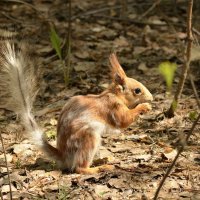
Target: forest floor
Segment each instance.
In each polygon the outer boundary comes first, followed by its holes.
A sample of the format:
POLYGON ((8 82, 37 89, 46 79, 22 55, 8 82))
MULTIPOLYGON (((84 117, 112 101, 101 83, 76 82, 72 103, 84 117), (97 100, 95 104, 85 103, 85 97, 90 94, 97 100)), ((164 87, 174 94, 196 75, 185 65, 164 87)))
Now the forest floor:
MULTIPOLYGON (((69 97, 76 95, 95 94, 102 92, 107 87, 110 80, 108 59, 110 52, 116 51, 121 63, 127 74, 141 82, 150 90, 154 97, 152 104, 152 111, 141 117, 127 129, 120 134, 103 135, 102 146, 94 162, 94 166, 105 163, 114 165, 116 169, 110 172, 104 172, 93 175, 83 175, 66 173, 59 170, 54 163, 49 160, 23 136, 23 128, 14 114, 7 110, 0 109, 0 128, 4 143, 7 159, 11 182, 13 199, 72 199, 103 200, 152 199, 162 178, 177 152, 177 148, 183 136, 187 134, 192 124, 198 108, 189 79, 187 78, 175 117, 169 119, 164 117, 163 112, 169 108, 175 90, 184 64, 184 58, 186 35, 187 0, 169 1, 163 1, 155 7, 151 7, 154 1, 128 0, 127 7, 121 3, 126 1, 109 0, 86 1, 76 0, 72 1, 71 46, 71 65, 73 69, 70 76, 70 83, 68 87, 64 85, 62 68, 50 41, 50 23, 55 25, 56 30, 60 38, 66 38, 68 27, 68 4, 63 0, 50 1, 32 0, 24 2, 12 0, 14 1, 0 1, 1 10, 0 17, 1 28, 7 27, 8 30, 16 30, 33 45, 41 65, 43 73, 43 80, 40 85, 41 89, 35 103, 35 112, 36 118, 53 144, 55 144, 57 120, 62 107, 69 97), (166 86, 163 78, 158 71, 159 64, 165 61, 175 62, 178 67, 176 72, 172 90, 172 95, 166 94, 166 86)), ((160 199, 190 199, 195 200, 200 199, 200 128, 198 124, 186 148, 179 158, 177 162, 160 193, 160 199)), ((10 198, 9 189, 8 173, 6 168, 2 146, 0 146, 0 182, 1 198, 5 200, 10 198)), ((198 92, 200 92, 200 76, 199 63, 200 55, 197 47, 193 47, 191 70, 198 92)), ((194 43, 198 44, 200 27, 198 23, 200 16, 198 12, 199 8, 194 7, 194 43)))

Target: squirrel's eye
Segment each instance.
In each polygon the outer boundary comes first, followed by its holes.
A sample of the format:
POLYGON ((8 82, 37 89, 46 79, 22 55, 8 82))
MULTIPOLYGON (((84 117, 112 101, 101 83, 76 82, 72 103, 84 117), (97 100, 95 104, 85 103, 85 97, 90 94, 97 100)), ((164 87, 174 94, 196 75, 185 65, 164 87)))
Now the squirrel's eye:
POLYGON ((140 88, 136 88, 135 90, 134 88, 134 93, 137 94, 137 95, 141 93, 141 89, 140 88))

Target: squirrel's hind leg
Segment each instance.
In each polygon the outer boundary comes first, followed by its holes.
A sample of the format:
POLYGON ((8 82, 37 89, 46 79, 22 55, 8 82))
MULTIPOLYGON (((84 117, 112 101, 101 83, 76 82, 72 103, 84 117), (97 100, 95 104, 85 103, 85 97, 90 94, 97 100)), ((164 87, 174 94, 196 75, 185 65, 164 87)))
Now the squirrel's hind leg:
POLYGON ((112 165, 100 165, 102 166, 94 167, 79 167, 76 169, 76 173, 83 174, 95 174, 101 172, 107 171, 111 171, 115 169, 116 168, 112 165))
POLYGON ((79 147, 77 150, 75 155, 74 156, 75 166, 75 170, 73 170, 77 173, 84 174, 94 174, 103 171, 113 170, 114 167, 110 165, 105 165, 97 167, 90 167, 91 164, 96 153, 99 148, 101 142, 101 138, 99 134, 89 128, 90 129, 83 129, 76 133, 76 136, 74 135, 76 138, 79 138, 79 147))
POLYGON ((67 143, 67 151, 66 159, 65 163, 70 167, 66 167, 78 173, 84 174, 88 174, 97 173, 97 169, 91 170, 90 171, 90 166, 96 153, 99 148, 101 142, 101 138, 100 135, 95 134, 90 128, 82 128, 73 135, 67 143), (73 151, 68 151, 68 149, 73 149, 73 151))
POLYGON ((85 174, 94 174, 103 171, 113 170, 113 166, 107 165, 105 165, 97 167, 90 167, 91 164, 96 153, 99 148, 101 142, 101 138, 100 134, 93 129, 87 127, 87 128, 83 127, 72 136, 68 139, 66 147, 67 147, 66 153, 67 152, 65 163, 70 171, 75 171, 76 173, 85 174), (69 151, 72 150, 74 151, 69 151))

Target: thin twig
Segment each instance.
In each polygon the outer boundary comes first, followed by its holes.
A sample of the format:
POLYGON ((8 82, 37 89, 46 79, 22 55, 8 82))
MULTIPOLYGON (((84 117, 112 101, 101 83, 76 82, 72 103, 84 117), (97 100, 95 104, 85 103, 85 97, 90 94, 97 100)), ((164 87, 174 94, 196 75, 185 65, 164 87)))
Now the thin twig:
POLYGON ((0 193, 1 200, 3 200, 3 196, 1 190, 0 193))
MULTIPOLYGON (((122 7, 122 5, 116 5, 112 6, 108 6, 96 9, 90 10, 80 14, 72 16, 72 20, 83 17, 96 14, 111 10, 112 9, 121 9, 122 7)), ((138 3, 130 1, 128 1, 127 4, 129 6, 142 6, 138 4, 138 3)), ((151 4, 152 3, 144 2, 143 1, 143 6, 144 4, 147 5, 151 4)))
POLYGON ((11 184, 10 173, 8 168, 8 164, 7 160, 6 153, 3 140, 1 133, 1 130, 0 132, 0 139, 2 144, 3 154, 4 152, 4 157, 6 165, 8 176, 9 185, 10 195, 10 199, 12 200, 13 199, 12 196, 12 191, 11 184))
POLYGON ((120 15, 122 18, 127 16, 128 6, 127 2, 128 4, 127 0, 121 0, 121 10, 120 15))
MULTIPOLYGON (((188 39, 187 50, 185 68, 184 66, 182 76, 179 82, 178 89, 174 97, 174 99, 170 108, 168 111, 168 116, 173 116, 174 114, 174 107, 173 102, 177 103, 178 100, 182 92, 184 84, 190 64, 191 56, 192 35, 192 21, 192 14, 193 0, 189 0, 188 5, 188 10, 187 29, 187 33, 188 39)), ((200 118, 200 112, 197 118, 193 124, 189 132, 179 148, 177 154, 160 183, 159 186, 156 191, 155 195, 153 199, 156 200, 163 185, 169 175, 175 164, 180 155, 183 151, 188 141, 194 130, 194 129, 198 122, 200 118)), ((196 97, 199 102, 198 95, 197 95, 195 86, 193 84, 193 89, 196 97)))
POLYGON ((75 14, 72 18, 72 20, 76 20, 75 19, 88 16, 100 13, 113 9, 119 9, 123 6, 119 5, 116 5, 118 6, 114 6, 110 7, 112 6, 108 7, 105 7, 93 10, 87 11, 83 13, 76 15, 75 14))
MULTIPOLYGON (((197 103, 197 104, 200 110, 200 102, 197 90, 196 89, 193 79, 193 78, 190 72, 187 74, 189 74, 190 82, 195 96, 197 103)), ((160 13, 163 17, 164 18, 168 25, 172 30, 175 34, 176 36, 177 34, 177 32, 174 26, 174 25, 169 22, 168 18, 164 13, 160 12, 160 13)), ((176 37, 176 38, 181 45, 181 41, 179 37, 176 37)), ((198 42, 197 40, 196 42, 198 42)))
POLYGON ((158 188, 157 189, 154 197, 153 200, 156 200, 158 197, 160 191, 165 181, 169 175, 172 169, 176 163, 177 160, 180 155, 183 151, 185 147, 186 146, 188 141, 194 130, 194 129, 198 122, 200 118, 200 113, 197 118, 194 122, 188 134, 187 133, 187 137, 186 137, 184 142, 180 144, 182 145, 181 146, 178 150, 177 154, 172 163, 168 169, 166 173, 160 183, 158 188))
POLYGON ((192 87, 196 100, 197 104, 200 110, 200 102, 199 98, 198 93, 195 86, 192 75, 189 73, 190 81, 192 87))
POLYGON ((141 19, 145 17, 147 15, 159 4, 160 4, 161 0, 156 0, 150 8, 139 17, 139 19, 141 19))
POLYGON ((69 12, 68 17, 68 28, 67 43, 67 77, 68 83, 69 83, 71 68, 71 8, 72 10, 71 4, 71 0, 69 0, 69 4, 68 7, 69 5, 68 12, 69 12))
POLYGON ((95 17, 96 17, 108 19, 115 21, 129 22, 135 24, 140 25, 144 25, 159 26, 166 26, 168 25, 164 22, 163 24, 153 23, 146 20, 141 21, 139 20, 127 18, 114 17, 106 15, 96 14, 92 15, 95 17))
POLYGON ((188 3, 188 9, 187 26, 187 39, 188 41, 187 46, 186 59, 184 67, 182 69, 182 75, 179 81, 176 93, 175 92, 174 98, 169 109, 166 113, 166 116, 169 117, 173 117, 174 115, 174 113, 178 103, 178 101, 182 93, 182 92, 187 75, 188 70, 190 65, 191 59, 191 53, 192 39, 192 16, 193 0, 189 0, 188 3))
POLYGON ((31 24, 24 22, 26 21, 19 20, 13 17, 12 17, 4 12, 1 12, 2 15, 11 20, 15 23, 22 24, 20 25, 28 26, 32 27, 36 25, 35 24, 31 24))
POLYGON ((68 3, 68 30, 66 32, 63 43, 62 48, 62 58, 64 69, 63 73, 64 73, 65 84, 66 86, 68 85, 70 80, 71 64, 71 28, 72 16, 71 12, 72 8, 71 4, 71 0, 69 0, 68 3))
MULTIPOLYGON (((169 24, 165 23, 153 23, 149 21, 145 20, 141 21, 141 20, 126 18, 112 17, 107 15, 95 14, 90 14, 93 15, 95 17, 104 18, 109 19, 115 21, 121 21, 128 22, 139 25, 144 25, 157 26, 161 27, 159 26, 166 26, 169 24)), ((169 22, 173 25, 179 27, 186 28, 187 26, 186 24, 182 23, 169 22)), ((195 33, 200 36, 200 32, 196 29, 193 26, 192 31, 195 33)), ((83 15, 82 17, 84 17, 83 15)))
POLYGON ((23 4, 33 9, 38 12, 39 12, 37 8, 31 4, 28 3, 24 1, 18 0, 0 0, 7 3, 10 2, 18 3, 23 4))

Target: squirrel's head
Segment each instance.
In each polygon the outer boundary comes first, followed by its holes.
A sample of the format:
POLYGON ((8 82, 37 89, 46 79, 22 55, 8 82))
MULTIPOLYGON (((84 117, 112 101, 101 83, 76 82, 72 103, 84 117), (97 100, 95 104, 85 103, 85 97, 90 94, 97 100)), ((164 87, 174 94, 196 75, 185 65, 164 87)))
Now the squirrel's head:
POLYGON ((137 105, 141 103, 149 102, 153 100, 153 96, 152 95, 146 87, 141 83, 134 79, 127 77, 117 58, 115 54, 111 54, 109 59, 111 64, 111 73, 113 81, 113 85, 115 86, 115 90, 117 94, 124 102, 129 108, 133 108, 137 105))

